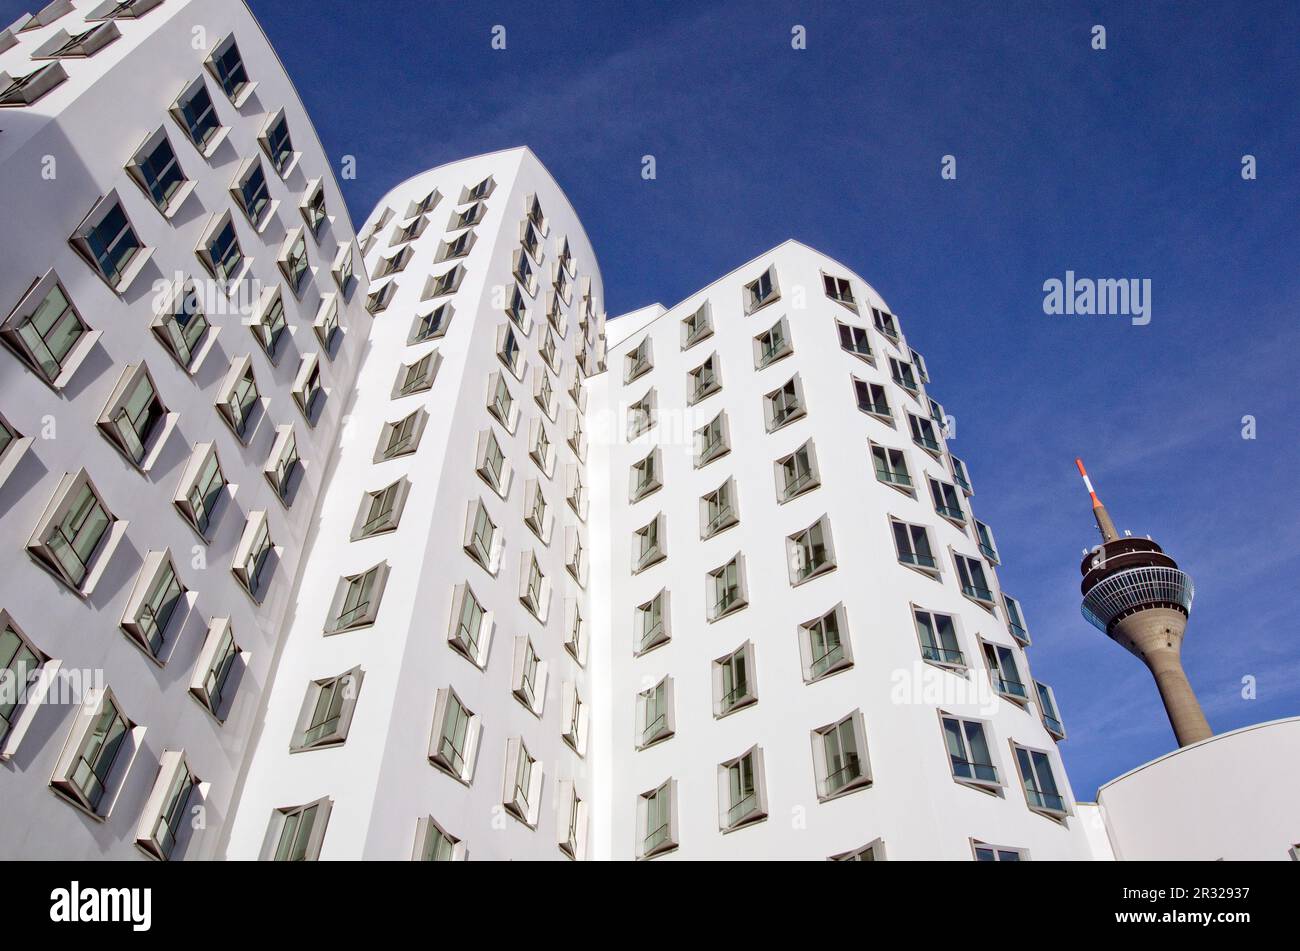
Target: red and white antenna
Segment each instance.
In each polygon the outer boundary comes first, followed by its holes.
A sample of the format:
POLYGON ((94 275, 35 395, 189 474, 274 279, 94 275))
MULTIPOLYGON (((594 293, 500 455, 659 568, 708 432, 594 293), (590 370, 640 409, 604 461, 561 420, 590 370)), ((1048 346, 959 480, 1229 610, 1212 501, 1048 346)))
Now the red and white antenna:
POLYGON ((1104 542, 1114 541, 1118 538, 1118 534, 1110 517, 1095 491, 1081 458, 1076 458, 1076 464, 1092 502, 1093 513, 1104 542))

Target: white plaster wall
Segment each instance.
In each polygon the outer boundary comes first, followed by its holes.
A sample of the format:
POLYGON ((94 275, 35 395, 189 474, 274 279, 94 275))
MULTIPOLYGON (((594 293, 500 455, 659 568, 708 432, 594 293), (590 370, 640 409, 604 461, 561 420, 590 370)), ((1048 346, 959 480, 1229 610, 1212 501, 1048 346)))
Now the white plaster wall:
POLYGON ((1294 858, 1290 851, 1300 844, 1300 764, 1296 761, 1300 743, 1300 716, 1255 725, 1212 737, 1159 758, 1101 786, 1097 798, 1117 860, 1283 860, 1294 858))
MULTIPOLYGON (((63 393, 47 388, 8 348, 0 349, 0 412, 35 444, 0 489, 0 535, 8 544, 0 601, 36 645, 68 668, 101 673, 127 716, 145 728, 144 743, 106 820, 93 820, 52 793, 47 783, 75 716, 72 705, 43 704, 13 758, 0 764, 0 855, 6 857, 141 858, 131 843, 163 749, 183 749, 195 774, 208 785, 203 822, 184 857, 213 857, 218 849, 304 546, 313 529, 314 508, 367 330, 364 273, 350 300, 339 302, 344 337, 334 359, 320 358, 328 396, 316 427, 308 426, 290 395, 301 355, 320 350, 312 325, 322 293, 336 290, 329 267, 339 247, 353 239, 349 216, 303 105, 255 20, 243 4, 208 0, 169 0, 139 19, 122 21, 120 38, 90 58, 64 61, 70 79, 31 107, 2 110, 0 142, 0 312, 7 315, 33 281, 54 266, 82 317, 103 336, 63 393), (300 300, 284 294, 291 339, 282 341, 278 366, 272 366, 238 315, 209 315, 218 332, 215 345, 193 377, 185 375, 150 331, 155 281, 182 272, 200 282, 207 276, 193 250, 212 213, 229 208, 255 280, 265 284, 281 279, 275 258, 286 232, 303 223, 299 208, 308 180, 322 177, 330 223, 307 251, 315 274, 300 300), (23 547, 64 474, 85 467, 113 514, 130 524, 92 596, 82 600, 31 560, 23 547), (125 366, 145 361, 165 403, 180 419, 152 470, 144 476, 125 461, 94 425, 125 366), (118 624, 145 554, 169 547, 180 578, 197 597, 164 667, 158 667, 130 642, 118 624), (98 198, 115 188, 140 239, 154 250, 152 259, 125 295, 115 294, 72 249, 67 240, 98 198), (258 236, 234 206, 228 190, 241 160, 260 151, 257 137, 268 115, 284 107, 300 163, 284 182, 267 166, 268 186, 279 204, 275 221, 258 236), (250 663, 227 721, 219 724, 190 696, 187 689, 209 618, 227 615, 250 663), (205 546, 170 502, 194 444, 214 440, 226 478, 236 487, 205 546), (170 222, 157 211, 123 169, 137 148, 162 125, 196 191, 170 222), (266 509, 280 561, 260 607, 242 591, 229 568, 249 510, 266 509), (246 447, 240 445, 212 406, 232 359, 250 353, 267 412, 246 447), (183 87, 202 74, 229 139, 207 160, 196 151, 167 111, 183 87), (304 479, 290 509, 282 506, 262 474, 277 424, 293 423, 304 464, 304 479), (211 48, 233 30, 256 92, 240 109, 233 106, 203 67, 211 48), (41 176, 53 157, 54 180, 41 176)), ((31 71, 30 53, 61 27, 77 33, 96 2, 88 0, 49 26, 20 34, 20 44, 0 55, 0 68, 18 76, 31 71)))

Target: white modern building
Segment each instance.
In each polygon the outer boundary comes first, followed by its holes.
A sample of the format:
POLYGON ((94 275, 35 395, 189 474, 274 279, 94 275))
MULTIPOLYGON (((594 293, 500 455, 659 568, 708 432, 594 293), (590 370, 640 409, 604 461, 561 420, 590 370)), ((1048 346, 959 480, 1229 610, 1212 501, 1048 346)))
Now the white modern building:
POLYGON ((899 319, 872 286, 840 263, 792 240, 744 265, 670 309, 649 308, 609 323, 609 372, 590 381, 590 405, 601 409, 592 437, 600 477, 594 481, 592 533, 607 542, 592 579, 603 637, 593 649, 603 689, 596 750, 601 792, 611 800, 609 820, 596 835, 599 851, 615 858, 673 855, 684 858, 1072 858, 1089 854, 1054 742, 1066 735, 1049 687, 1033 680, 1026 650, 1030 640, 1018 603, 1001 589, 994 535, 973 513, 971 473, 945 446, 946 414, 932 394, 924 359, 909 343, 899 319))
POLYGON ((450 164, 416 176, 387 194, 361 231, 374 319, 364 362, 347 406, 348 420, 286 633, 282 656, 231 835, 229 855, 241 858, 302 854, 324 858, 582 858, 588 854, 592 802, 590 641, 603 634, 589 599, 592 565, 606 554, 588 530, 590 486, 607 475, 596 467, 585 428, 592 409, 581 381, 601 365, 604 292, 592 249, 571 205, 531 151, 517 149, 450 164))
POLYGON ((256 21, 242 4, 213 0, 58 1, 0 32, 0 316, 0 480, 0 534, 9 546, 0 587, 0 657, 8 691, 0 700, 0 853, 7 857, 217 856, 295 589, 371 321, 365 310, 366 281, 345 204, 301 102, 256 21))
POLYGON ((526 147, 434 167, 392 188, 354 237, 336 182, 297 95, 252 15, 236 0, 59 0, 0 34, 0 315, 0 526, 14 566, 0 581, 0 850, 3 858, 1032 860, 1153 857, 1282 857, 1300 838, 1293 801, 1294 720, 1207 739, 1105 786, 1098 804, 1076 802, 1055 746, 1067 734, 1049 686, 1032 677, 1025 614, 1002 585, 994 532, 974 515, 972 471, 948 449, 949 420, 899 316, 851 268, 790 240, 668 308, 657 304, 607 322, 596 254, 562 188, 526 147), (1225 782, 1207 804, 1220 832, 1187 830, 1201 806, 1167 809, 1204 774, 1246 775, 1263 756, 1272 804, 1243 827, 1241 789, 1225 782))

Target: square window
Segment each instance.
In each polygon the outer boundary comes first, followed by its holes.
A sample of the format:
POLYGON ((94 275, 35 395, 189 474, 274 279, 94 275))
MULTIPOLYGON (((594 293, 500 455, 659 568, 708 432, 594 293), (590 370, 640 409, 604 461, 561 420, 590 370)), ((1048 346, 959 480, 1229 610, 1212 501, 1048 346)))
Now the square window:
POLYGON ((418 314, 414 321, 411 333, 407 341, 409 345, 441 338, 445 335, 452 317, 453 309, 451 303, 444 303, 423 314, 418 314))
POLYGON ((277 363, 279 354, 279 344, 288 327, 283 297, 279 285, 274 285, 264 289, 260 297, 258 308, 249 325, 254 338, 273 364, 277 363))
POLYGON ((827 800, 870 786, 872 781, 867 753, 865 732, 860 711, 855 710, 843 719, 812 731, 813 755, 819 801, 827 800))
POLYGON ((464 861, 468 858, 466 845, 462 840, 450 834, 429 815, 418 820, 414 852, 412 858, 417 861, 464 861))
POLYGON ((1016 862, 1029 860, 1028 852, 1022 849, 1009 847, 991 845, 972 838, 971 843, 975 859, 979 862, 1016 862))
POLYGON ((121 618, 120 625, 133 642, 158 664, 165 662, 165 650, 183 622, 187 606, 187 589, 178 577, 169 551, 149 551, 146 556, 121 618))
POLYGON ((173 503, 188 523, 206 540, 214 517, 222 499, 226 494, 227 483, 213 442, 196 444, 173 498, 173 503))
POLYGON ((233 33, 218 44, 206 62, 208 68, 232 103, 238 107, 243 105, 251 95, 257 84, 250 81, 233 33))
POLYGON ((201 262, 213 277, 227 285, 233 283, 242 274, 249 264, 242 251, 230 212, 226 211, 214 217, 196 251, 201 262))
POLYGON ((737 491, 734 480, 730 478, 714 490, 700 499, 700 515, 701 525, 700 536, 702 540, 710 538, 739 522, 738 511, 737 491))
POLYGON ((666 589, 661 589, 653 598, 635 608, 633 629, 635 638, 634 654, 639 656, 670 640, 669 607, 669 596, 666 589))
POLYGON ((276 437, 264 468, 264 475, 279 500, 286 505, 290 505, 295 494, 301 472, 301 460, 298 452, 295 432, 291 423, 276 427, 276 437))
POLYGON ((538 620, 545 623, 548 609, 551 584, 550 579, 546 578, 536 557, 532 552, 524 552, 521 556, 519 599, 526 609, 538 620))
POLYGON ((128 218, 117 193, 113 191, 98 202, 69 239, 73 247, 95 270, 98 275, 117 293, 125 292, 151 255, 153 250, 144 246, 128 218))
POLYGON ((834 550, 828 517, 824 516, 806 529, 788 537, 787 542, 791 585, 797 585, 835 569, 836 565, 834 550))
POLYGON ((128 173, 165 217, 171 218, 193 190, 194 185, 185 175, 178 158, 164 129, 160 127, 143 142, 126 167, 128 173))
POLYGON ((265 858, 275 861, 317 861, 319 857, 333 801, 326 798, 304 805, 280 808, 274 811, 268 836, 268 853, 265 858))
POLYGON ((581 699, 576 683, 570 681, 562 684, 562 713, 561 718, 562 738, 580 757, 585 755, 589 720, 587 706, 581 699))
POLYGON ((242 164, 230 188, 232 197, 254 229, 260 233, 271 220, 278 202, 272 200, 261 160, 254 155, 242 164))
POLYGON ((675 850, 679 846, 676 800, 676 782, 670 779, 658 787, 638 796, 637 811, 638 819, 637 824, 638 834, 635 853, 638 859, 648 859, 675 850))
POLYGON ((191 374, 196 371, 211 342, 215 339, 217 332, 208 321, 203 309, 198 287, 192 279, 184 278, 173 285, 173 292, 155 313, 151 328, 157 339, 182 369, 191 374))
POLYGON ((451 623, 448 638, 450 646, 480 669, 486 665, 493 627, 492 614, 486 610, 466 583, 456 587, 454 592, 451 623))
POLYGON ((646 525, 633 532, 632 573, 638 573, 666 558, 666 519, 660 512, 646 525))
POLYGON ((357 574, 340 578, 324 633, 333 634, 373 625, 376 620, 389 571, 389 564, 385 561, 357 574))
POLYGON ((774 302, 780 298, 780 292, 774 267, 770 267, 755 280, 744 286, 744 311, 747 316, 774 302))
POLYGON ((720 412, 709 423, 694 432, 695 452, 695 468, 701 468, 730 452, 728 422, 725 410, 720 412))
POLYGON ((43 66, 20 77, 4 76, 8 81, 0 90, 0 107, 20 107, 33 104, 68 78, 65 68, 58 61, 43 66))
POLYGON ((914 495, 913 484, 908 468, 904 451, 871 442, 870 447, 876 478, 881 482, 898 489, 909 495, 914 495))
POLYGON ((737 758, 718 765, 719 818, 720 829, 724 832, 732 831, 765 819, 767 815, 763 754, 761 748, 754 746, 737 758))
POLYGON ((671 737, 675 733, 673 684, 672 677, 664 677, 655 685, 637 695, 637 750, 644 749, 671 737))
POLYGON ((978 520, 972 520, 981 554, 993 565, 1000 565, 1000 558, 992 531, 986 524, 978 520))
POLYGON ((919 394, 919 387, 911 364, 894 358, 890 356, 889 361, 891 372, 891 376, 895 383, 902 387, 911 395, 915 397, 919 394))
POLYGON ((1014 648, 988 641, 981 641, 993 688, 1000 696, 1026 707, 1029 700, 1029 689, 1022 679, 1014 648))
POLYGON ((845 609, 843 604, 838 604, 829 611, 800 625, 799 630, 799 643, 805 683, 814 683, 839 671, 853 666, 853 661, 845 609))
POLYGON ((704 362, 688 373, 688 382, 687 386, 688 394, 687 402, 690 406, 720 391, 722 387, 719 369, 719 359, 715 351, 704 362))
POLYGON ((467 514, 463 547, 466 553, 490 574, 495 574, 499 566, 499 559, 503 545, 496 523, 492 519, 486 507, 481 500, 476 499, 470 502, 467 514))
POLYGON ((204 708, 220 721, 224 721, 233 702, 239 679, 237 675, 244 655, 236 641, 228 618, 214 618, 211 622, 189 686, 190 692, 204 708))
POLYGON ((863 412, 878 418, 892 426, 893 422, 892 412, 889 405, 884 387, 878 384, 861 380, 852 378, 858 408, 863 412))
POLYGON ((857 305, 848 279, 827 274, 822 275, 825 293, 828 298, 842 304, 856 312, 857 305))
POLYGON ((306 239, 303 227, 298 227, 289 233, 285 239, 277 260, 280 268, 290 289, 296 297, 300 297, 310 274, 306 239))
POLYGON ((526 636, 515 637, 512 691, 516 699, 530 712, 540 718, 544 708, 548 670, 548 665, 540 659, 530 639, 526 636))
POLYGON ((953 777, 957 782, 988 789, 996 789, 1001 787, 997 768, 992 759, 991 748, 986 735, 985 724, 981 721, 961 718, 941 712, 940 718, 953 777))
POLYGON ((411 363, 402 365, 399 369, 395 382, 392 397, 396 399, 428 391, 432 388, 441 359, 439 351, 431 350, 411 363))
POLYGON ((719 718, 756 703, 758 699, 756 687, 756 669, 753 643, 747 640, 736 650, 713 661, 714 716, 719 718))
POLYGON ((468 783, 472 775, 480 728, 477 716, 469 710, 451 688, 439 689, 435 708, 434 731, 429 754, 430 762, 463 783, 468 783))
POLYGON ((688 349, 713 334, 711 311, 707 300, 694 312, 681 321, 681 349, 688 349))
POLYGON ((341 745, 346 741, 364 677, 364 671, 358 666, 344 673, 309 683, 290 747, 291 753, 341 745))
POLYGON ((262 402, 249 355, 244 355, 233 362, 220 391, 216 405, 218 413, 242 443, 246 444, 263 413, 262 402))
POLYGON ((899 339, 899 333, 895 316, 886 311, 872 307, 874 324, 877 330, 897 346, 899 339))
POLYGON ((318 178, 308 183, 305 197, 299 207, 301 213, 308 230, 318 242, 324 229, 330 222, 326 204, 326 198, 322 180, 318 178))
POLYGON ((870 345, 868 331, 864 328, 849 325, 836 321, 841 349, 858 357, 874 365, 874 356, 870 345))
POLYGON ((1046 730, 1055 740, 1063 740, 1067 736, 1052 689, 1049 685, 1034 680, 1035 692, 1038 702, 1041 719, 1046 730))
POLYGON ((404 477, 380 489, 364 494, 351 537, 355 540, 395 531, 399 524, 401 514, 411 483, 404 477))
POLYGON ((507 741, 504 786, 502 803, 507 813, 531 828, 535 828, 538 820, 543 780, 543 768, 541 763, 531 755, 521 737, 512 737, 507 741))
POLYGON ((707 575, 707 602, 709 606, 707 616, 709 621, 716 621, 747 606, 747 590, 744 573, 743 554, 737 553, 733 558, 707 575))
POLYGON ((268 568, 274 548, 270 535, 267 514, 263 509, 250 512, 232 562, 232 571, 240 585, 259 603, 263 600, 271 579, 271 572, 268 568))
POLYGON ((191 799, 202 800, 201 782, 192 772, 182 750, 164 750, 160 757, 160 768, 137 829, 135 840, 137 846, 152 857, 164 861, 170 860, 188 841, 189 832, 187 820, 191 817, 190 806, 191 799))
POLYGON ((106 688, 90 692, 83 703, 79 715, 73 718, 73 724, 49 783, 54 791, 83 811, 100 818, 107 817, 138 749, 139 738, 135 733, 137 725, 127 718, 111 690, 106 688))
POLYGON ((965 514, 962 508, 958 493, 953 485, 930 478, 929 483, 934 506, 936 512, 964 529, 965 525, 965 514))
POLYGON ((662 451, 658 447, 649 452, 646 456, 631 467, 629 501, 636 502, 656 491, 662 487, 662 451))
POLYGON ((419 409, 394 422, 386 423, 382 429, 374 461, 378 462, 396 458, 413 453, 418 449, 423 430, 427 422, 427 412, 423 409, 419 409))
POLYGON ((957 569, 959 581, 964 595, 992 611, 995 602, 994 596, 988 585, 981 561, 954 552, 953 556, 957 569))
POLYGON ((773 432, 806 415, 807 407, 800 378, 797 373, 779 388, 765 395, 764 404, 766 426, 767 432, 773 432))
POLYGON ((376 290, 367 295, 365 307, 368 313, 376 315, 384 311, 391 302, 397 290, 397 281, 388 281, 376 290))
POLYGON ((538 480, 533 478, 525 484, 524 501, 525 523, 544 544, 549 544, 551 530, 554 518, 538 480))
POLYGON ((132 465, 146 471, 156 450, 165 438, 175 420, 159 397, 152 377, 144 364, 127 366, 109 398, 97 422, 98 428, 132 465))
POLYGON ((59 390, 68 383, 100 334, 90 328, 77 311, 55 272, 50 271, 28 291, 0 328, 4 341, 14 352, 42 381, 59 390))
POLYGON ((1002 597, 1010 632, 1017 642, 1024 646, 1029 646, 1031 641, 1018 600, 1004 593, 1002 597))
POLYGON ((169 111, 192 143, 205 158, 210 157, 227 137, 229 129, 221 124, 204 80, 201 75, 192 81, 174 102, 169 111))
POLYGON ((657 418, 657 402, 655 390, 652 388, 640 399, 628 406, 627 433, 628 441, 632 441, 647 431, 655 425, 657 418))
POLYGON ((645 336, 630 353, 625 356, 624 385, 629 384, 653 369, 653 359, 651 338, 645 336))
POLYGON ((890 523, 896 547, 898 561, 903 564, 920 570, 936 578, 939 573, 938 564, 932 549, 927 528, 921 525, 906 523, 891 517, 890 523))
POLYGON ((774 464, 778 501, 784 503, 816 488, 820 485, 820 476, 814 444, 810 439, 792 453, 776 460, 774 464))
POLYGON ((39 684, 39 677, 57 672, 60 666, 30 641, 6 610, 0 612, 0 758, 8 758, 15 752, 27 727, 43 699, 44 693, 39 684))
POLYGON ((560 783, 558 792, 560 800, 557 823, 557 837, 560 850, 571 859, 580 860, 586 857, 587 843, 588 809, 586 803, 577 796, 575 785, 572 780, 565 780, 560 783))
POLYGON ((296 163, 298 155, 293 148, 287 120, 283 108, 267 121, 259 137, 260 142, 272 165, 282 178, 288 175, 296 163))
POLYGON ((84 469, 78 473, 65 475, 27 545, 30 554, 70 588, 84 595, 89 594, 125 530, 125 523, 114 518, 84 469))
POLYGON ((954 619, 950 616, 915 608, 913 612, 923 659, 939 666, 962 670, 967 666, 965 656, 959 645, 954 619))
POLYGON ((1030 809, 1058 820, 1063 819, 1069 812, 1068 806, 1056 782, 1050 755, 1046 752, 1011 743, 1027 803, 1030 809))
POLYGON ((787 318, 782 317, 768 329, 755 337, 753 345, 756 369, 762 369, 793 353, 792 340, 787 318))

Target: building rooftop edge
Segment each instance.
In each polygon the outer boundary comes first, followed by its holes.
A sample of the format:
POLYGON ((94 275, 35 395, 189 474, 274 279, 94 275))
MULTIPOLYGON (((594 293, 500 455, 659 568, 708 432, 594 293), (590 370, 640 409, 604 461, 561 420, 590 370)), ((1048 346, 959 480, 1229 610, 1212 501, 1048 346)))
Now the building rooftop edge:
POLYGON ((1283 717, 1241 727, 1227 732, 1215 734, 1203 740, 1173 750, 1147 762, 1133 768, 1101 785, 1097 792, 1097 800, 1100 800, 1102 792, 1132 775, 1180 754, 1238 735, 1264 728, 1292 722, 1300 722, 1300 715, 1283 717))

